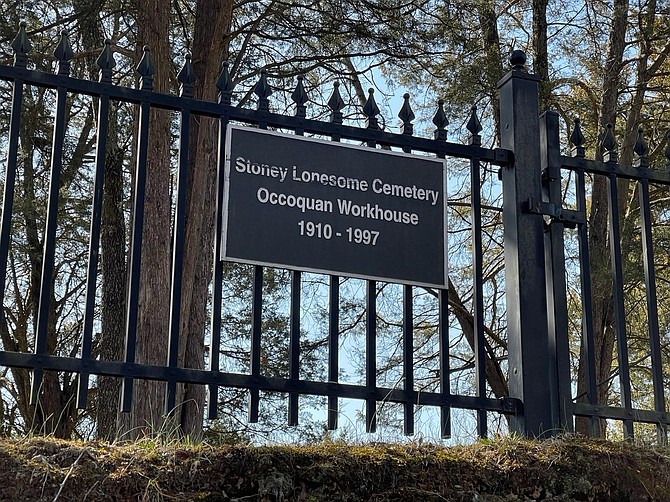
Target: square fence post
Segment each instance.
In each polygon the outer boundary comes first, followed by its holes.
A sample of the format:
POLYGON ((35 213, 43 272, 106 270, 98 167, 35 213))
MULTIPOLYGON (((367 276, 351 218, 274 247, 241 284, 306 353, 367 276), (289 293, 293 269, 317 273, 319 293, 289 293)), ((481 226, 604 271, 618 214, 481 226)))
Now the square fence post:
POLYGON ((504 248, 509 359, 509 395, 523 402, 523 416, 512 416, 510 424, 511 431, 527 437, 549 436, 558 420, 552 416, 554 409, 551 390, 556 388, 556 373, 549 370, 555 367, 549 349, 543 217, 528 210, 529 199, 541 200, 541 164, 538 95, 539 77, 526 72, 524 65, 526 58, 522 51, 514 51, 510 60, 514 68, 498 83, 500 98, 501 147, 514 151, 514 164, 502 170, 503 200, 504 248))

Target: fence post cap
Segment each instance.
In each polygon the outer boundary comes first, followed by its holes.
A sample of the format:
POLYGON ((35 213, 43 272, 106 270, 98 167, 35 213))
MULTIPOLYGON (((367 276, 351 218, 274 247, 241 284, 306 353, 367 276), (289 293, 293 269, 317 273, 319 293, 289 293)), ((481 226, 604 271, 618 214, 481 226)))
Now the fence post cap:
POLYGON ((510 56, 509 61, 513 68, 514 69, 525 69, 525 64, 527 60, 527 56, 523 50, 513 50, 510 56))

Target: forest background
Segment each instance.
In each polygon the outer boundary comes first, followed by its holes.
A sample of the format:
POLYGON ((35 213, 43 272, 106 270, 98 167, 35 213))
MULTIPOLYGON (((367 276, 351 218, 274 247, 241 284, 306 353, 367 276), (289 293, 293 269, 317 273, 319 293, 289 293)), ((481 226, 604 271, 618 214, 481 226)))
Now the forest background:
MULTIPOLYGON (((494 1, 362 0, 264 1, 198 0, 0 2, 6 20, 0 26, 0 60, 10 65, 19 20, 25 20, 32 47, 30 62, 37 68, 52 72, 57 64, 52 51, 65 29, 73 48, 72 74, 96 81, 100 68, 96 62, 108 39, 115 55, 113 82, 135 87, 144 45, 150 47, 155 73, 152 86, 156 92, 178 93, 178 73, 187 51, 193 65, 195 98, 214 101, 223 61, 234 83, 234 105, 251 106, 260 69, 266 71, 272 89, 271 106, 276 111, 291 110, 291 94, 300 75, 309 94, 308 115, 325 118, 327 95, 338 80, 347 120, 361 120, 369 86, 376 86, 382 127, 393 131, 396 112, 385 101, 402 88, 412 92, 417 128, 429 135, 437 99, 444 99, 451 140, 463 138, 472 105, 476 105, 484 126, 484 142, 496 146, 500 128, 496 83, 505 74, 512 49, 526 50, 529 70, 541 77, 540 110, 551 108, 559 112, 566 141, 575 116, 580 118, 590 157, 603 158, 600 146, 607 124, 614 124, 622 164, 631 164, 639 126, 644 128, 651 166, 665 169, 669 112, 670 5, 662 1, 494 1)), ((215 441, 319 440, 334 437, 312 413, 324 405, 316 397, 302 408, 301 426, 290 430, 285 423, 286 403, 282 396, 266 395, 259 424, 246 424, 246 392, 226 389, 219 396, 220 419, 204 422, 205 388, 180 386, 177 407, 169 417, 163 416, 164 385, 137 381, 132 413, 118 414, 120 380, 112 378, 93 379, 89 410, 76 408, 77 376, 46 372, 38 404, 30 403, 30 376, 27 370, 3 368, 0 398, 0 429, 5 436, 39 433, 65 437, 133 438, 162 431, 215 441)), ((27 87, 20 139, 20 180, 17 187, 8 278, 0 324, 0 339, 5 350, 29 351, 33 344, 38 305, 54 93, 27 87)), ((68 105, 68 130, 60 192, 65 204, 61 211, 49 328, 49 350, 66 355, 80 351, 96 121, 94 100, 76 95, 68 105)), ((154 110, 151 117, 137 353, 138 362, 165 364, 167 353, 172 223, 175 200, 175 116, 154 110)), ((101 249, 101 272, 94 353, 105 360, 123 359, 129 220, 136 141, 137 108, 120 104, 112 112, 108 137, 101 249)), ((217 123, 203 119, 191 124, 179 363, 199 369, 207 365, 212 264, 213 236, 217 123)), ((471 258, 468 254, 471 233, 467 169, 456 161, 449 165, 451 379, 460 392, 475 392, 471 258)), ((484 202, 484 249, 487 394, 497 397, 507 396, 506 330, 499 181, 491 166, 481 172, 484 202)), ((610 276, 605 180, 594 179, 589 186, 589 216, 598 399, 600 403, 618 403, 616 351, 610 276)), ((648 407, 652 398, 642 270, 633 189, 621 190, 622 240, 626 271, 626 303, 635 404, 648 407)), ((225 267, 222 358, 228 372, 248 369, 251 269, 230 264, 225 267)), ((266 375, 287 375, 289 274, 281 269, 266 269, 262 367, 266 375)), ((307 273, 301 285, 306 302, 301 340, 301 377, 324 379, 326 280, 307 273)), ((378 382, 393 387, 402 379, 398 350, 402 304, 397 285, 379 284, 378 382)), ((438 316, 434 291, 417 289, 415 322, 416 384, 429 390, 436 387, 438 316)), ((356 381, 362 363, 365 308, 363 281, 346 279, 344 285, 340 332, 349 362, 341 363, 343 381, 356 381)), ((667 194, 660 193, 655 205, 659 308, 666 390, 670 376, 668 285, 667 194)), ((575 400, 585 397, 580 301, 574 240, 566 239, 571 316, 572 365, 575 400)), ((386 438, 396 435, 402 421, 397 407, 381 404, 377 412, 386 438)), ((5 149, 11 88, 5 81, 0 88, 0 149, 5 149)), ((339 437, 359 433, 359 417, 353 413, 339 437)), ((460 438, 473 437, 472 422, 464 411, 460 438)), ((507 424, 499 417, 489 417, 489 429, 504 432, 507 424)), ((604 422, 598 435, 617 437, 619 430, 604 422)), ((430 435, 431 411, 419 411, 430 435)), ((566 200, 572 196, 571 180, 565 180, 566 200)), ((587 424, 577 420, 577 431, 586 432, 587 424)), ((653 439, 653 429, 639 429, 653 439)))

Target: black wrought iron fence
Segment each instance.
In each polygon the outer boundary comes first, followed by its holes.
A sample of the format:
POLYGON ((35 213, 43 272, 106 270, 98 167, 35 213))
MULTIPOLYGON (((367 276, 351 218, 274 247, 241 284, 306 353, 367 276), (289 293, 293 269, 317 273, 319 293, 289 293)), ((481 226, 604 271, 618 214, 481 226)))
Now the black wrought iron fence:
POLYGON ((59 66, 56 74, 28 69, 30 46, 23 26, 13 43, 14 66, 0 65, 0 79, 11 83, 11 116, 7 135, 0 245, 0 296, 6 291, 16 179, 20 175, 19 144, 24 86, 55 89, 56 102, 50 163, 49 193, 33 350, 20 351, 4 342, 0 357, 0 366, 29 368, 33 371, 32 402, 38 402, 44 370, 79 374, 78 407, 87 407, 90 374, 123 378, 122 412, 132 409, 133 383, 139 379, 164 381, 166 386, 166 412, 174 408, 178 382, 207 386, 209 393, 208 418, 217 417, 218 392, 223 386, 249 390, 249 420, 258 421, 261 391, 279 392, 288 394, 288 424, 297 425, 300 394, 328 397, 327 427, 337 428, 339 398, 364 400, 367 431, 374 431, 377 404, 384 401, 403 405, 406 433, 413 434, 415 406, 439 407, 441 435, 450 436, 450 409, 476 410, 479 435, 487 435, 487 412, 508 415, 511 429, 529 436, 574 430, 574 415, 590 417, 594 435, 598 419, 622 420, 627 436, 633 436, 633 422, 656 423, 664 436, 668 421, 664 396, 667 376, 661 359, 665 344, 658 321, 649 185, 670 185, 669 173, 648 169, 644 143, 640 136, 636 167, 618 165, 610 135, 604 143, 607 152, 604 162, 586 160, 578 123, 572 136, 573 156, 560 155, 557 115, 548 112, 538 121, 538 79, 524 70, 525 56, 516 50, 511 61, 514 68, 500 81, 501 149, 481 147, 480 126, 474 107, 468 127, 468 145, 447 141, 447 120, 441 101, 433 120, 435 127, 432 139, 413 135, 413 114, 407 95, 399 115, 402 125, 399 135, 382 130, 378 124, 379 109, 371 92, 363 109, 367 127, 346 125, 341 111, 344 105, 336 84, 328 103, 329 121, 306 118, 307 95, 301 79, 291 97, 295 105, 295 116, 270 112, 270 87, 263 71, 254 89, 258 99, 256 110, 231 105, 234 87, 225 65, 216 84, 219 92, 216 103, 193 98, 193 73, 188 58, 179 74, 179 96, 153 92, 153 67, 148 48, 137 68, 141 83, 136 90, 111 83, 114 59, 109 42, 98 59, 100 78, 97 82, 70 77, 68 63, 74 57, 64 34, 54 54, 59 66), (402 383, 392 388, 377 385, 377 280, 366 280, 365 325, 365 384, 339 383, 340 276, 329 276, 327 382, 300 379, 301 270, 291 270, 288 378, 269 376, 262 372, 261 355, 264 266, 253 265, 249 368, 246 373, 220 371, 223 264, 221 254, 225 179, 224 175, 226 130, 229 123, 357 142, 439 157, 468 160, 472 182, 470 204, 472 223, 472 311, 475 396, 453 393, 450 378, 449 289, 433 288, 439 304, 439 391, 423 391, 415 387, 413 290, 418 286, 403 285, 402 383), (56 355, 48 342, 48 316, 53 304, 53 276, 62 152, 67 125, 65 104, 72 94, 97 97, 95 164, 84 317, 76 355, 56 355), (136 349, 140 279, 149 112, 155 108, 174 111, 180 120, 171 280, 168 356, 165 366, 137 363, 136 349), (125 333, 125 358, 121 361, 100 360, 94 352, 94 317, 96 289, 99 285, 98 259, 109 111, 112 100, 138 106, 137 153, 132 209, 125 333), (215 242, 213 250, 212 311, 208 370, 179 367, 180 313, 189 129, 190 117, 208 117, 219 122, 215 242), (502 167, 509 396, 491 399, 487 385, 487 342, 485 333, 480 172, 483 163, 502 167), (609 192, 609 236, 611 247, 613 306, 621 406, 598 402, 591 306, 592 295, 586 207, 586 175, 604 176, 609 192), (631 399, 619 226, 617 180, 632 179, 639 194, 654 410, 635 405, 631 399), (586 372, 586 396, 578 396, 570 359, 564 233, 564 225, 578 228, 580 285, 583 300, 582 341, 586 372), (561 172, 573 171, 576 181, 576 207, 565 209, 561 172))
MULTIPOLYGON (((338 383, 339 311, 340 276, 329 277, 329 292, 327 382, 299 379, 301 271, 291 271, 289 378, 264 376, 261 366, 261 314, 263 307, 263 266, 253 266, 249 370, 247 374, 219 371, 223 266, 220 257, 224 179, 223 173, 226 126, 232 122, 329 138, 335 141, 354 140, 375 147, 396 148, 406 152, 423 152, 440 158, 451 157, 469 159, 475 181, 479 179, 480 162, 508 166, 513 158, 508 150, 483 148, 478 136, 481 128, 473 107, 469 128, 472 140, 466 145, 447 141, 447 120, 441 101, 434 117, 434 138, 414 137, 412 122, 414 116, 407 95, 399 116, 402 122, 401 134, 387 132, 378 127, 378 108, 371 90, 363 110, 367 127, 345 125, 342 112, 344 104, 336 84, 328 102, 330 121, 306 119, 307 96, 301 78, 292 96, 296 109, 294 117, 270 112, 269 101, 271 90, 264 71, 254 88, 258 101, 256 110, 231 106, 234 85, 225 66, 216 84, 219 92, 217 103, 193 99, 193 74, 188 58, 179 74, 180 96, 153 92, 153 66, 148 48, 137 68, 140 79, 138 90, 112 84, 114 57, 108 41, 97 61, 101 73, 98 83, 69 76, 69 63, 73 55, 65 34, 53 54, 58 62, 57 74, 28 69, 30 46, 23 25, 13 44, 14 66, 0 66, 0 78, 12 84, 11 117, 9 127, 0 248, 0 291, 5 291, 7 262, 10 251, 15 184, 19 168, 19 134, 22 118, 22 95, 25 85, 56 90, 50 175, 49 204, 44 232, 43 271, 40 278, 40 296, 33 350, 19 353, 6 345, 0 353, 0 365, 32 369, 32 403, 40 401, 42 373, 47 370, 79 374, 78 407, 83 408, 87 405, 90 374, 123 378, 122 412, 132 408, 133 384, 138 378, 166 381, 166 413, 175 407, 177 382, 205 385, 209 391, 208 418, 216 418, 218 389, 223 386, 249 389, 249 421, 258 421, 261 391, 288 393, 288 424, 298 423, 298 396, 302 394, 328 396, 328 428, 337 427, 338 398, 358 399, 366 402, 366 429, 374 432, 377 402, 402 403, 405 414, 405 433, 413 433, 415 406, 434 406, 442 409, 441 432, 450 436, 450 408, 478 410, 479 433, 486 436, 486 413, 521 414, 519 399, 487 397, 483 316, 478 313, 475 328, 476 396, 460 395, 451 391, 449 362, 448 297, 447 289, 434 290, 439 302, 439 391, 423 391, 414 387, 412 286, 404 285, 403 331, 403 384, 397 388, 384 388, 377 385, 376 351, 377 317, 377 280, 366 281, 365 385, 338 383), (53 300, 52 283, 62 152, 66 127, 66 101, 74 93, 98 97, 94 181, 83 328, 76 357, 57 355, 48 346, 47 320, 53 300), (171 296, 164 301, 171 302, 168 359, 163 367, 136 362, 136 348, 141 262, 149 112, 154 108, 172 110, 179 116, 180 130, 176 201, 173 227, 174 241, 171 296), (137 151, 129 258, 124 361, 101 360, 94 352, 94 316, 96 289, 99 285, 98 260, 108 120, 111 101, 130 103, 138 107, 137 151), (199 370, 177 366, 180 324, 179 311, 185 225, 186 164, 188 159, 189 119, 196 116, 209 117, 219 121, 216 239, 213 251, 213 291, 209 369, 199 370)), ((481 241, 474 241, 475 276, 481 280, 481 241)), ((481 200, 474 196, 471 204, 475 227, 480 226, 481 200)), ((483 309, 481 288, 476 288, 478 309, 483 309)))
POLYGON ((661 203, 670 181, 670 145, 665 148, 663 169, 650 168, 647 145, 640 127, 633 150, 636 156, 632 166, 620 165, 612 124, 608 124, 601 145, 603 161, 586 160, 585 141, 578 118, 570 130, 571 155, 561 155, 559 148, 559 116, 549 111, 542 116, 540 124, 543 137, 544 173, 546 202, 536 201, 529 206, 549 219, 548 246, 553 269, 547 289, 554 308, 553 340, 557 350, 558 383, 562 396, 574 395, 574 400, 562 399, 562 413, 567 417, 574 415, 588 418, 589 434, 601 435, 602 420, 610 419, 622 422, 624 437, 634 437, 634 423, 655 424, 660 442, 666 442, 668 420, 666 402, 668 385, 667 350, 669 333, 659 324, 659 310, 657 272, 662 271, 662 279, 667 282, 665 253, 655 253, 653 248, 664 242, 661 234, 652 239, 653 232, 660 232, 666 224, 661 203), (581 293, 577 306, 578 310, 570 313, 580 321, 576 327, 569 328, 563 226, 575 227, 577 267, 571 266, 576 280, 573 288, 581 293), (606 225, 601 238, 606 238, 607 255, 593 258, 592 254, 598 230, 593 222, 597 187, 604 191, 607 208, 599 208, 606 216, 606 225), (578 336, 583 377, 579 383, 571 379, 568 331, 578 336), (604 357, 603 339, 607 335, 615 346, 616 363, 611 373, 598 375, 596 359, 604 357), (595 302, 604 297, 612 317, 611 327, 597 326, 594 320, 595 302), (634 364, 645 375, 651 390, 643 390, 634 398, 631 368, 634 364), (624 268, 632 261, 641 266, 642 274, 638 282, 630 270, 625 273, 624 268), (637 286, 639 306, 625 306, 637 286), (644 322, 633 324, 634 309, 643 310, 644 322), (574 193, 571 197, 565 187, 565 179, 571 179, 574 193), (633 339, 637 340, 637 355, 630 355, 633 339), (611 387, 618 398, 603 398, 611 387), (562 209, 569 202, 573 209, 562 209), (629 207, 624 213, 623 204, 629 207))

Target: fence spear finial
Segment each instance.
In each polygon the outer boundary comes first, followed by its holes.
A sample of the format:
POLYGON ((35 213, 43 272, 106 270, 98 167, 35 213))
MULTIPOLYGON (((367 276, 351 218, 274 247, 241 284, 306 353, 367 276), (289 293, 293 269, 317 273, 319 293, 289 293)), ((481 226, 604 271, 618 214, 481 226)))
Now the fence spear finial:
POLYGON ((177 77, 180 84, 180 96, 185 97, 193 97, 194 85, 196 78, 191 62, 191 54, 187 52, 185 55, 185 62, 178 74, 177 77))
POLYGON ((19 25, 19 30, 16 36, 12 41, 11 46, 14 52, 14 66, 26 68, 28 59, 26 55, 32 51, 32 47, 26 33, 26 28, 27 24, 25 21, 21 21, 19 25))
POLYGON ((141 77, 141 83, 140 88, 143 90, 153 90, 153 79, 155 72, 155 67, 152 60, 149 46, 143 46, 143 55, 136 69, 141 77))
POLYGON ((633 150, 638 156, 634 163, 634 167, 643 168, 649 167, 648 155, 648 146, 644 138, 644 132, 643 127, 639 126, 636 141, 634 145, 633 150))
POLYGON ((267 69, 261 69, 260 76, 259 80, 254 88, 254 93, 259 97, 258 106, 258 110, 267 111, 269 110, 269 97, 272 93, 272 89, 267 82, 267 69))
POLYGON ((74 54, 69 41, 67 30, 62 30, 60 34, 60 39, 58 44, 53 53, 58 63, 57 71, 58 75, 64 75, 68 76, 70 72, 70 62, 73 58, 74 54))
POLYGON ((466 126, 466 128, 470 133, 468 140, 469 145, 476 146, 481 146, 481 135, 479 134, 483 129, 480 121, 477 115, 477 106, 473 105, 471 108, 470 118, 466 126))
POLYGON ((401 134, 409 135, 413 135, 413 125, 411 122, 415 119, 415 115, 412 109, 409 101, 410 97, 410 93, 405 93, 403 96, 403 104, 398 114, 398 116, 402 122, 400 129, 401 134))
POLYGON ((100 69, 99 76, 99 81, 105 83, 111 83, 111 77, 112 71, 116 64, 111 47, 112 43, 110 39, 105 39, 104 43, 104 47, 101 53, 97 59, 96 63, 100 69))
POLYGON ((370 129, 379 129, 378 120, 376 117, 380 112, 375 100, 374 95, 374 89, 369 87, 368 92, 368 98, 362 110, 366 118, 366 127, 370 129))
POLYGON ((570 143, 573 145, 572 152, 572 157, 585 157, 585 149, 583 146, 585 139, 581 130, 580 121, 580 117, 574 117, 574 127, 569 139, 570 143))
POLYGON ((307 103, 309 99, 304 87, 303 83, 304 77, 303 75, 297 75, 297 83, 296 87, 291 96, 291 98, 296 105, 295 117, 306 118, 306 108, 305 104, 307 103))
POLYGON ((440 99, 438 101, 438 108, 432 120, 433 123, 436 127, 433 136, 435 140, 446 141, 447 139, 447 132, 446 128, 449 123, 446 114, 444 110, 444 100, 440 99))
POLYGON ((340 81, 335 81, 333 85, 333 90, 327 104, 331 111, 330 119, 331 123, 342 124, 343 120, 343 115, 340 111, 344 108, 345 104, 343 100, 339 91, 340 81))
POLYGON ((222 69, 217 80, 216 85, 219 90, 219 104, 229 105, 231 104, 232 94, 234 87, 234 83, 230 77, 229 70, 229 63, 224 61, 222 64, 222 69))
POLYGON ((603 158, 605 162, 611 162, 616 163, 618 160, 618 155, 616 151, 617 143, 613 131, 613 124, 609 122, 606 126, 606 132, 602 142, 602 147, 604 154, 603 158))

